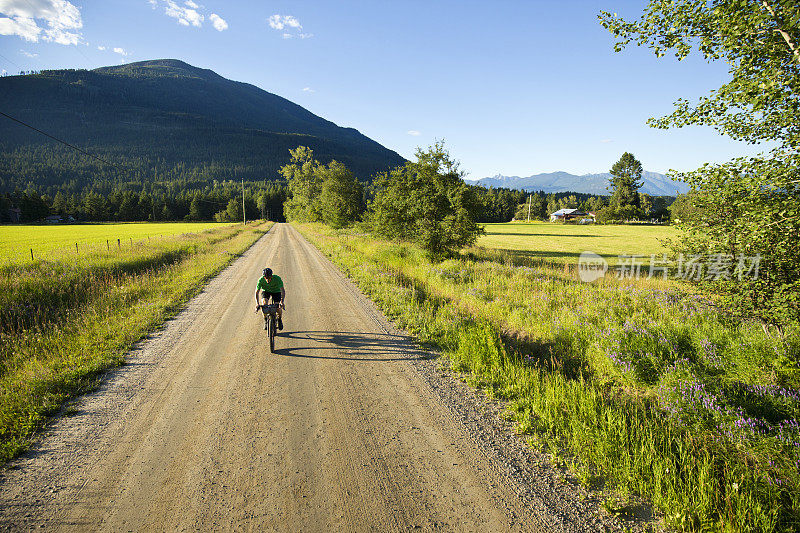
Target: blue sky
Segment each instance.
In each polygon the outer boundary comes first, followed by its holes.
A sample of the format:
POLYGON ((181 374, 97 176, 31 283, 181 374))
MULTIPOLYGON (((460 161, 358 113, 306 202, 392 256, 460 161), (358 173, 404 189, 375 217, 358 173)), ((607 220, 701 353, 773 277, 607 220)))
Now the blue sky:
POLYGON ((601 9, 632 18, 639 14, 647 2, 627 0, 496 0, 491 2, 436 0, 290 1, 156 0, 0 0, 0 71, 38 70, 52 68, 88 68, 159 58, 176 58, 284 97, 341 126, 352 127, 406 157, 441 138, 472 180, 497 174, 524 176, 559 170, 575 173, 606 172, 625 150, 633 153, 649 171, 690 170, 704 164, 756 153, 758 148, 732 142, 703 127, 664 131, 647 127, 646 118, 669 113, 678 97, 695 99, 726 81, 724 65, 708 64, 698 57, 686 60, 656 59, 648 50, 633 48, 614 54, 612 36, 596 22, 601 9))

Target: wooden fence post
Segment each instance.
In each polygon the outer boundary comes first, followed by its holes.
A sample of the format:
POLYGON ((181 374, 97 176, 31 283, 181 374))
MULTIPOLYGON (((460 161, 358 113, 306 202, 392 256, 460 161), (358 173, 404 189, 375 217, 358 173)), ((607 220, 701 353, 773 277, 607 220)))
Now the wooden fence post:
POLYGON ((78 244, 76 241, 75 245, 76 249, 76 254, 78 254, 79 253, 78 248, 78 244))
POLYGON ((34 259, 33 249, 31 247, 30 251, 31 257, 32 262, 34 259))
POLYGON ((107 250, 110 251, 110 246, 108 238, 107 241, 107 250))
POLYGON ((121 248, 121 245, 119 237, 117 240, 118 244, 118 248, 121 248))

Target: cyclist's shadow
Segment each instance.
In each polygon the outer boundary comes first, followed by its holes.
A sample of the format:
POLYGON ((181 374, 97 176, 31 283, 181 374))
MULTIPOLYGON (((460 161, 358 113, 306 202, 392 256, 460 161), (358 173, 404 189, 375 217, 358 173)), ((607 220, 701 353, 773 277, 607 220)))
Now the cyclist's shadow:
POLYGON ((354 361, 393 361, 412 360, 430 358, 431 354, 421 349, 413 343, 410 337, 388 334, 327 331, 292 331, 278 333, 275 354, 284 356, 317 359, 343 360, 354 361), (295 342, 292 348, 279 346, 284 339, 294 339, 298 341, 305 341, 304 346, 300 346, 295 342))

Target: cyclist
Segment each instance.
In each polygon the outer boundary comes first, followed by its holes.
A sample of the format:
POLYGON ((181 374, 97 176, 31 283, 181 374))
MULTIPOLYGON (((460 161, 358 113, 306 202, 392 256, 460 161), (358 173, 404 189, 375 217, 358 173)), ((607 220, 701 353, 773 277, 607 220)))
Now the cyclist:
POLYGON ((281 278, 273 273, 270 268, 264 268, 262 272, 262 276, 258 281, 255 293, 256 305, 256 312, 261 308, 265 318, 265 330, 267 327, 266 321, 267 313, 264 307, 269 303, 270 297, 273 303, 279 304, 277 311, 277 326, 278 330, 283 330, 282 317, 282 310, 285 309, 285 289, 281 278), (259 292, 263 293, 261 296, 259 292))

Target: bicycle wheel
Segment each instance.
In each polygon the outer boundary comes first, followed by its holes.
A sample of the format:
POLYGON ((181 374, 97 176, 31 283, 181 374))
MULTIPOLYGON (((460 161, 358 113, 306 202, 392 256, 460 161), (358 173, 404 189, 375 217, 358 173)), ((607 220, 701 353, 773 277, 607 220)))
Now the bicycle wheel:
POLYGON ((270 320, 268 326, 269 338, 270 348, 270 352, 274 353, 275 349, 276 323, 276 319, 274 315, 270 315, 270 320))

